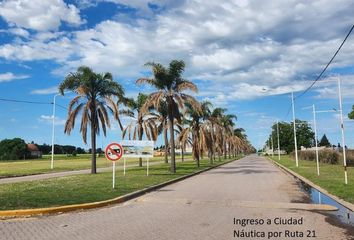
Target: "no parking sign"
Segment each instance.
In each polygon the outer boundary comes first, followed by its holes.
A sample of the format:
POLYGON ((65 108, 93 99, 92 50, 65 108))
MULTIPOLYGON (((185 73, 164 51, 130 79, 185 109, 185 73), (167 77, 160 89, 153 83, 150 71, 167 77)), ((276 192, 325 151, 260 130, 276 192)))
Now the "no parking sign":
POLYGON ((112 143, 108 145, 105 150, 105 155, 108 160, 113 161, 117 161, 122 158, 123 152, 123 148, 120 144, 116 143, 112 143))
POLYGON ((105 155, 107 159, 113 162, 113 175, 112 180, 113 184, 112 184, 114 189, 115 187, 115 162, 119 160, 123 155, 123 148, 120 144, 116 143, 112 143, 108 145, 105 150, 105 155))

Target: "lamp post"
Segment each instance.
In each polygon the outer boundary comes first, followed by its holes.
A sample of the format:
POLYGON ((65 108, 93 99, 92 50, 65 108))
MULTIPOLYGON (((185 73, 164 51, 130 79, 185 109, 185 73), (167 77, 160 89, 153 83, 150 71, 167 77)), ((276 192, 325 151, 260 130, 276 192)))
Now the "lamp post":
POLYGON ((294 139, 295 151, 296 167, 298 167, 299 166, 298 161, 297 143, 296 131, 295 114, 294 97, 293 92, 291 93, 292 101, 292 105, 293 119, 293 123, 294 139))
POLYGON ((277 134, 278 148, 278 159, 280 162, 280 147, 279 132, 279 122, 277 119, 277 134))
POLYGON ((317 139, 317 133, 316 118, 316 113, 315 106, 314 104, 312 105, 313 113, 314 128, 315 134, 315 142, 316 156, 317 172, 318 175, 320 175, 319 166, 318 148, 317 139))
POLYGON ((55 168, 54 167, 54 144, 55 128, 55 118, 56 102, 56 97, 62 95, 60 94, 56 94, 55 96, 54 94, 53 103, 53 107, 52 124, 52 146, 51 163, 51 169, 55 168))
POLYGON ((345 184, 348 184, 347 171, 346 155, 345 146, 345 142, 344 127, 343 116, 342 105, 342 101, 341 86, 340 79, 338 76, 337 80, 338 82, 338 86, 339 104, 340 119, 341 133, 342 140, 343 152, 343 161, 345 176, 345 184))

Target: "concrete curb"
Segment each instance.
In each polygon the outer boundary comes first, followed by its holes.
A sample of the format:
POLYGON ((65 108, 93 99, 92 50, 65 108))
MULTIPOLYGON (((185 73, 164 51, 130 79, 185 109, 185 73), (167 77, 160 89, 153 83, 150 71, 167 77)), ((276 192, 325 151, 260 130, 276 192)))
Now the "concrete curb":
POLYGON ((327 195, 331 198, 338 202, 340 204, 352 211, 354 211, 354 205, 334 195, 333 195, 326 190, 317 185, 311 181, 300 175, 289 169, 277 162, 269 158, 268 158, 272 163, 294 177, 295 177, 304 182, 310 186, 327 195))
POLYGON ((10 210, 0 211, 0 218, 26 217, 28 216, 41 215, 70 212, 80 210, 90 209, 102 207, 114 204, 122 203, 145 194, 156 190, 166 186, 186 179, 202 173, 221 166, 243 158, 242 156, 241 158, 230 160, 214 166, 201 170, 191 174, 187 175, 174 179, 155 185, 146 188, 112 199, 97 202, 80 204, 69 205, 56 207, 42 208, 30 209, 26 209, 10 210))

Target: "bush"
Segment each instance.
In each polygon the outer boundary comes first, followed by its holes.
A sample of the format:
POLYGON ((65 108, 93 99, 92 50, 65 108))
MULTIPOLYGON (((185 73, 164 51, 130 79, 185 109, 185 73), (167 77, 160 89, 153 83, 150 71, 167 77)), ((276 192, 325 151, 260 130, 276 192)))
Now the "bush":
POLYGON ((23 156, 28 156, 27 145, 24 140, 23 140, 19 138, 16 138, 12 139, 5 139, 1 141, 0 142, 0 160, 15 160, 22 159, 25 157, 23 156))
MULTIPOLYGON (((319 161, 323 163, 336 164, 338 163, 340 158, 340 154, 334 150, 329 149, 325 149, 323 150, 319 150, 318 155, 319 153, 319 161)), ((312 161, 316 161, 316 151, 310 150, 306 150, 308 151, 298 151, 298 157, 303 160, 312 161)), ((295 153, 293 152, 292 151, 291 155, 294 159, 295 156, 295 153)))

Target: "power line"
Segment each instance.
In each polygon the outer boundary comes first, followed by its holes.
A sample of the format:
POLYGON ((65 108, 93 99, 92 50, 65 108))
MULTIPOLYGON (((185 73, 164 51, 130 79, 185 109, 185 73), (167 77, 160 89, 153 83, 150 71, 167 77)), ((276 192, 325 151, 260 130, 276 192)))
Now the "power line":
POLYGON ((310 86, 299 95, 294 98, 294 100, 301 97, 302 96, 312 88, 317 81, 321 78, 323 74, 327 69, 339 52, 346 41, 348 37, 349 37, 352 32, 354 28, 354 24, 353 24, 345 38, 342 42, 341 44, 335 53, 325 67, 322 71, 310 86))
POLYGON ((54 104, 51 102, 46 102, 32 101, 22 100, 10 99, 0 98, 0 101, 13 102, 21 103, 36 104, 54 104))
MULTIPOLYGON (((9 102, 21 103, 34 104, 51 105, 55 104, 52 102, 46 102, 34 101, 22 100, 12 99, 0 98, 0 101, 9 102)), ((62 108, 66 110, 67 110, 69 109, 65 107, 56 103, 55 105, 62 108)))

